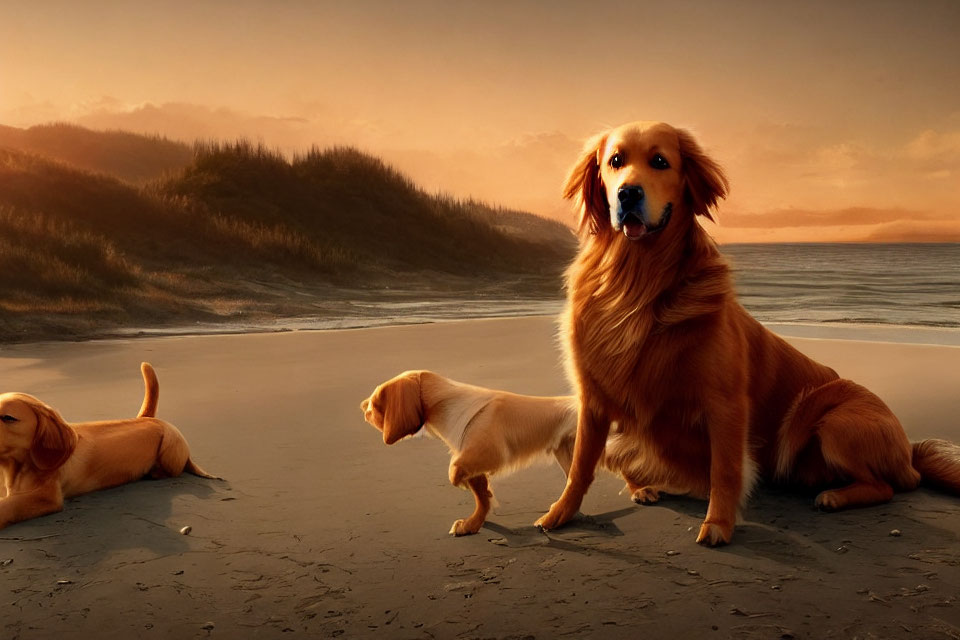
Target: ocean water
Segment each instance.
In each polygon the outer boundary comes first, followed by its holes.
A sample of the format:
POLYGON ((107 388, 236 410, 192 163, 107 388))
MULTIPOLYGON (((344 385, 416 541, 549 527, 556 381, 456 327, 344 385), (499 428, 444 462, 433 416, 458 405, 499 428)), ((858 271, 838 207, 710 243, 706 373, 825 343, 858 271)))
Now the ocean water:
MULTIPOLYGON (((778 333, 791 336, 950 345, 960 347, 960 244, 744 244, 720 246, 732 264, 739 299, 752 315, 778 333)), ((368 299, 331 302, 324 315, 280 319, 267 323, 236 322, 155 329, 132 328, 118 331, 118 335, 156 335, 235 332, 343 329, 466 319, 559 314, 564 306, 563 298, 535 299, 478 297, 473 299, 448 295, 427 300, 419 296, 408 300, 381 301, 368 299)))
POLYGON ((720 248, 732 263, 737 291, 741 302, 759 321, 770 323, 820 323, 894 325, 960 328, 960 244, 825 244, 756 244, 724 245, 720 248))

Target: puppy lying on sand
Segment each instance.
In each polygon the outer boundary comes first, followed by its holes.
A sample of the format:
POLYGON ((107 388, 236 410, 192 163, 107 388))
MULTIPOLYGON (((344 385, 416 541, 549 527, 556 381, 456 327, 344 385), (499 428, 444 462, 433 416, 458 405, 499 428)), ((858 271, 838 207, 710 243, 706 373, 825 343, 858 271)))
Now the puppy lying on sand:
POLYGON ((187 442, 176 427, 154 417, 158 403, 159 387, 156 375, 150 364, 142 362, 141 369, 145 384, 145 397, 137 418, 120 420, 69 424, 53 409, 30 395, 19 393, 0 393, 0 472, 3 476, 5 497, 0 500, 0 529, 13 523, 62 510, 65 498, 138 480, 148 474, 156 478, 175 477, 186 471, 201 477, 214 479, 191 460, 187 442))
POLYGON ((484 522, 490 507, 491 493, 488 487, 488 475, 525 466, 541 454, 552 454, 567 474, 572 456, 577 424, 577 402, 572 396, 546 397, 526 396, 459 383, 429 371, 407 371, 379 385, 361 405, 365 421, 382 431, 385 444, 392 444, 423 429, 448 445, 452 458, 448 469, 451 484, 472 490, 476 501, 475 511, 468 518, 455 520, 449 532, 458 536, 476 533, 484 522))

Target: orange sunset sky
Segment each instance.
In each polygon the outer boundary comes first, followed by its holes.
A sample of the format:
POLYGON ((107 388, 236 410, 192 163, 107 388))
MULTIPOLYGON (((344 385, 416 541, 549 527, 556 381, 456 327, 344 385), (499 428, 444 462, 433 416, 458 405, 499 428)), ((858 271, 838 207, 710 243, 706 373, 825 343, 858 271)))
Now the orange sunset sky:
POLYGON ((927 0, 903 2, 428 2, 424 1, 278 2, 48 2, 29 2, 0 2, 0 124, 22 127, 53 121, 160 134, 179 139, 248 136, 292 152, 312 145, 349 144, 384 157, 429 190, 476 197, 572 222, 570 207, 558 197, 560 185, 584 138, 605 127, 636 119, 658 119, 693 129, 703 144, 728 170, 733 189, 712 231, 721 241, 960 240, 960 2, 927 0))

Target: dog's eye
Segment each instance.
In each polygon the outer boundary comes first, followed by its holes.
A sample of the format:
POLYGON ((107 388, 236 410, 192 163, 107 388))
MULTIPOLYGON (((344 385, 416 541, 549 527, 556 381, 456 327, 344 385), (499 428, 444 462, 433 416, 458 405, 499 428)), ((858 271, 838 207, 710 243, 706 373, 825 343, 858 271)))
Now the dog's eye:
POLYGON ((653 168, 659 170, 665 170, 671 168, 668 162, 661 154, 657 154, 650 160, 649 165, 653 168))
POLYGON ((20 421, 13 416, 9 415, 2 415, 0 417, 0 421, 6 424, 10 424, 20 421))
POLYGON ((619 153, 615 153, 609 160, 609 164, 612 168, 617 169, 621 168, 624 163, 623 156, 619 153))

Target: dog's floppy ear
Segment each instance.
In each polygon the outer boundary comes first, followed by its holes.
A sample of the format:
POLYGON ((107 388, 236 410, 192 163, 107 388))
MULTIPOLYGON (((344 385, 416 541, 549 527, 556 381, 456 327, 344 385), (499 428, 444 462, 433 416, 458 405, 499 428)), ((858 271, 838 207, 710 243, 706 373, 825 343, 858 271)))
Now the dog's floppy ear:
POLYGON ((394 443, 407 436, 414 434, 422 427, 424 418, 421 398, 420 377, 419 373, 410 373, 399 378, 382 387, 380 393, 380 404, 383 414, 383 438, 385 443, 389 445, 394 443))
POLYGON ((564 199, 574 199, 579 209, 578 232, 596 234, 606 223, 609 212, 609 207, 599 171, 602 151, 608 134, 604 132, 588 140, 579 159, 570 170, 562 192, 564 199))
POLYGON ((687 206, 693 214, 704 216, 715 222, 710 210, 716 207, 719 199, 726 197, 729 187, 728 179, 720 165, 705 153, 691 133, 684 130, 677 130, 685 184, 685 197, 687 206))
POLYGON ((42 403, 31 403, 31 407, 37 418, 37 425, 30 451, 30 455, 34 465, 41 470, 52 470, 62 465, 74 451, 78 438, 75 430, 66 423, 56 410, 42 403))

